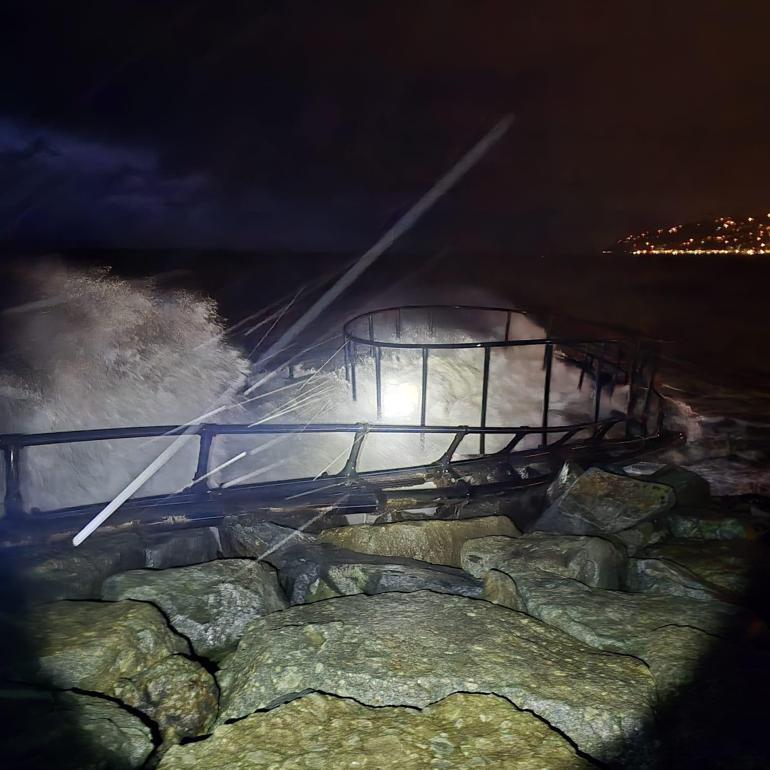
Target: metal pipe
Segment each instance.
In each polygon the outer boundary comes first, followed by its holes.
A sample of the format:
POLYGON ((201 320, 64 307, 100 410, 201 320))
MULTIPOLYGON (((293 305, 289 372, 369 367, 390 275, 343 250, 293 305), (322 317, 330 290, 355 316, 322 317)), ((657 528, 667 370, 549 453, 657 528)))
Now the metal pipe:
POLYGON ((375 345, 374 347, 375 367, 375 380, 376 398, 377 420, 381 419, 382 415, 382 386, 381 363, 381 350, 379 346, 375 345))
POLYGON ((356 342, 352 342, 352 350, 350 359, 351 375, 351 385, 352 399, 355 403, 357 400, 357 391, 356 368, 357 347, 356 342))
MULTIPOLYGON (((488 398, 489 377, 491 350, 487 345, 484 349, 483 378, 482 385, 481 406, 480 425, 482 429, 486 427, 487 408, 488 398)), ((485 454, 485 435, 482 431, 479 436, 479 449, 481 455, 485 454)))
POLYGON ((207 476, 209 468, 209 461, 211 448, 214 436, 213 426, 206 424, 201 426, 199 433, 199 448, 195 473, 194 478, 193 488, 199 490, 203 490, 208 488, 208 481, 207 476))
POLYGON ((422 369, 421 392, 421 408, 420 426, 426 426, 427 404, 428 367, 428 362, 429 350, 425 346, 422 350, 422 369))
POLYGON ((504 339, 506 342, 510 341, 510 337, 511 315, 510 309, 507 313, 505 328, 504 339))
POLYGON ((397 313, 396 318, 396 335, 397 339, 401 339, 401 328, 402 324, 401 313, 401 308, 398 308, 396 312, 397 313))
POLYGON ((541 444, 544 448, 547 445, 548 412, 549 414, 552 366, 553 354, 553 345, 549 342, 545 347, 544 359, 545 371, 542 422, 542 440, 541 444))

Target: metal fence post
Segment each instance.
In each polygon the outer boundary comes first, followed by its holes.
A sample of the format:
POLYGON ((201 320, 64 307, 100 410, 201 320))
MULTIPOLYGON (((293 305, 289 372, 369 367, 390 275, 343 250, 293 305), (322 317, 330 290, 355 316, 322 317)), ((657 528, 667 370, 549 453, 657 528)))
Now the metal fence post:
MULTIPOLYGON (((486 424, 488 397, 489 377, 491 350, 490 346, 485 346, 484 351, 483 378, 482 385, 481 406, 480 427, 484 430, 486 424)), ((485 433, 481 432, 479 438, 479 450, 481 455, 485 454, 485 433)))
POLYGON ((15 443, 12 443, 3 447, 5 470, 5 495, 4 499, 5 515, 8 517, 17 517, 23 515, 23 504, 20 485, 20 469, 19 458, 21 446, 15 443))
POLYGON ((553 343, 547 343, 545 347, 544 359, 545 371, 543 401, 542 424, 542 437, 541 446, 546 448, 548 441, 547 435, 548 421, 548 416, 550 404, 550 396, 553 352, 553 343))

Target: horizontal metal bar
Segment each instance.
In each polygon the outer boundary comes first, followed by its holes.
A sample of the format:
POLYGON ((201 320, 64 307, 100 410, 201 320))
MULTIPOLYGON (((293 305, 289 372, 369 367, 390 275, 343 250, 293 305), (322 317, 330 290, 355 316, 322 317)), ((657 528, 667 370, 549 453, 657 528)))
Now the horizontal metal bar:
POLYGON ((605 343, 610 344, 620 344, 627 341, 621 338, 607 338, 601 339, 591 338, 581 339, 559 338, 526 339, 522 340, 496 340, 469 342, 447 343, 434 343, 418 342, 412 343, 379 341, 357 336, 346 332, 346 339, 362 346, 377 347, 397 349, 420 349, 424 348, 435 349, 474 349, 504 347, 519 347, 536 345, 540 346, 548 344, 566 346, 597 344, 605 343))
MULTIPOLYGON (((31 434, 0 434, 0 448, 14 445, 24 447, 116 439, 163 437, 174 437, 191 427, 183 425, 92 429, 31 434)), ((200 432, 210 431, 212 435, 242 435, 308 433, 356 433, 360 428, 360 424, 335 423, 297 424, 274 424, 264 423, 260 425, 203 423, 194 427, 188 435, 196 435, 200 432)), ((472 426, 375 424, 371 424, 368 429, 370 433, 385 433, 418 434, 423 433, 454 434, 463 429, 468 434, 509 434, 518 433, 527 434, 544 432, 543 426, 472 426)), ((592 428, 612 420, 607 420, 546 427, 546 432, 563 432, 574 429, 592 428)))

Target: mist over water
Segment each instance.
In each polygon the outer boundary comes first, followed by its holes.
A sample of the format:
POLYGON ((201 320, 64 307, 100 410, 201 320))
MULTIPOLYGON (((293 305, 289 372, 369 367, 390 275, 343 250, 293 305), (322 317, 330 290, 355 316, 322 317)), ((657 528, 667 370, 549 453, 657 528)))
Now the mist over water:
MULTIPOLYGON (((3 353, 0 382, 0 433, 31 433, 106 427, 183 424, 225 403, 231 406, 211 419, 218 422, 345 423, 377 422, 373 358, 360 349, 357 364, 358 400, 353 402, 337 340, 308 354, 295 370, 296 382, 285 379, 286 369, 278 370, 251 395, 259 398, 239 407, 247 383, 265 377, 228 338, 214 302, 193 292, 161 289, 150 280, 128 281, 103 270, 86 270, 51 262, 20 270, 18 277, 26 301, 2 314, 5 339, 13 342, 3 353)), ((30 448, 22 452, 22 492, 26 508, 46 509, 109 500, 166 447, 172 438, 115 440, 30 448)), ((246 454, 209 477, 213 486, 335 473, 342 468, 354 435, 305 434, 221 437, 213 443, 212 468, 246 454)), ((539 425, 542 418, 543 346, 492 351, 487 425, 539 425)), ((483 354, 482 350, 433 351, 430 358, 427 423, 438 425, 478 425, 480 418, 483 354)), ((383 357, 383 423, 419 424, 420 351, 386 351, 383 357)), ((361 471, 433 461, 446 449, 452 436, 409 436, 369 435, 360 459, 361 471)), ((590 383, 577 390, 578 369, 556 358, 552 372, 551 424, 589 419, 593 395, 590 383)), ((423 319, 405 322, 403 341, 476 341, 501 335, 495 319, 468 318, 466 328, 428 330, 423 319)), ((139 496, 172 492, 188 486, 193 478, 198 440, 191 436, 180 453, 138 492, 139 496)), ((527 316, 515 316, 510 336, 522 339, 542 338, 545 331, 527 316)), ((603 415, 625 404, 626 393, 617 388, 612 404, 606 397, 603 415)), ((467 438, 457 456, 478 453, 478 438, 467 438)), ((501 448, 510 436, 489 438, 487 450, 501 448)))

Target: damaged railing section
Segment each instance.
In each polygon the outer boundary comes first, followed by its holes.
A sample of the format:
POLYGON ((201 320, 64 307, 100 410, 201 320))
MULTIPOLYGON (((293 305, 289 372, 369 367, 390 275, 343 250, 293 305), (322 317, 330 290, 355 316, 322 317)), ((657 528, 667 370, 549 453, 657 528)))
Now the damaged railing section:
MULTIPOLYGON (((344 327, 344 369, 355 402, 358 398, 357 364, 362 354, 367 352, 373 358, 377 420, 383 416, 383 388, 382 363, 384 350, 421 351, 421 367, 419 399, 420 426, 426 427, 428 411, 429 362, 431 353, 437 351, 483 350, 483 361, 480 388, 479 428, 486 428, 489 408, 491 354, 494 349, 543 346, 542 446, 547 444, 552 385, 551 380, 555 354, 579 367, 578 389, 582 389, 587 375, 595 383, 592 410, 594 424, 599 423, 604 389, 612 399, 616 385, 628 386, 629 394, 626 411, 627 422, 629 436, 637 427, 641 436, 650 435, 649 418, 655 415, 656 431, 663 420, 661 401, 654 388, 658 355, 657 343, 650 341, 615 339, 575 339, 550 336, 539 339, 511 339, 512 320, 516 315, 527 316, 526 311, 512 308, 482 307, 459 305, 433 305, 392 307, 366 313, 349 320, 344 327), (449 337, 463 327, 461 323, 453 322, 452 315, 459 314, 482 314, 491 319, 491 327, 497 330, 489 339, 450 341, 435 339, 438 317, 448 318, 450 323, 439 326, 449 337), (417 322, 423 333, 409 338, 403 333, 407 316, 417 322)), ((479 432, 479 454, 486 454, 485 431, 479 432)))
MULTIPOLYGON (((343 424, 331 423, 302 425, 290 424, 263 424, 259 425, 206 423, 195 426, 157 426, 95 429, 35 434, 0 434, 0 446, 5 462, 5 488, 4 507, 6 517, 26 516, 22 493, 22 473, 20 459, 23 451, 33 447, 121 439, 170 437, 186 432, 200 439, 194 475, 184 493, 202 498, 221 492, 222 487, 210 485, 211 454, 214 441, 218 436, 315 433, 328 434, 348 433, 354 437, 343 468, 339 473, 323 475, 322 480, 337 478, 350 480, 372 478, 405 469, 359 471, 358 463, 366 438, 372 434, 410 434, 451 436, 448 447, 438 459, 428 464, 412 467, 439 473, 450 467, 463 440, 469 436, 485 437, 492 435, 512 437, 502 449, 491 454, 499 456, 510 454, 528 435, 542 436, 542 447, 562 447, 580 434, 588 432, 587 441, 601 441, 612 428, 627 421, 625 415, 597 422, 589 422, 567 426, 526 426, 516 427, 361 424, 343 424), (548 437, 563 434, 549 444, 548 437)), ((245 484, 241 487, 266 487, 276 482, 263 482, 256 484, 245 484)), ((316 479, 287 479, 286 481, 312 481, 316 479)))

